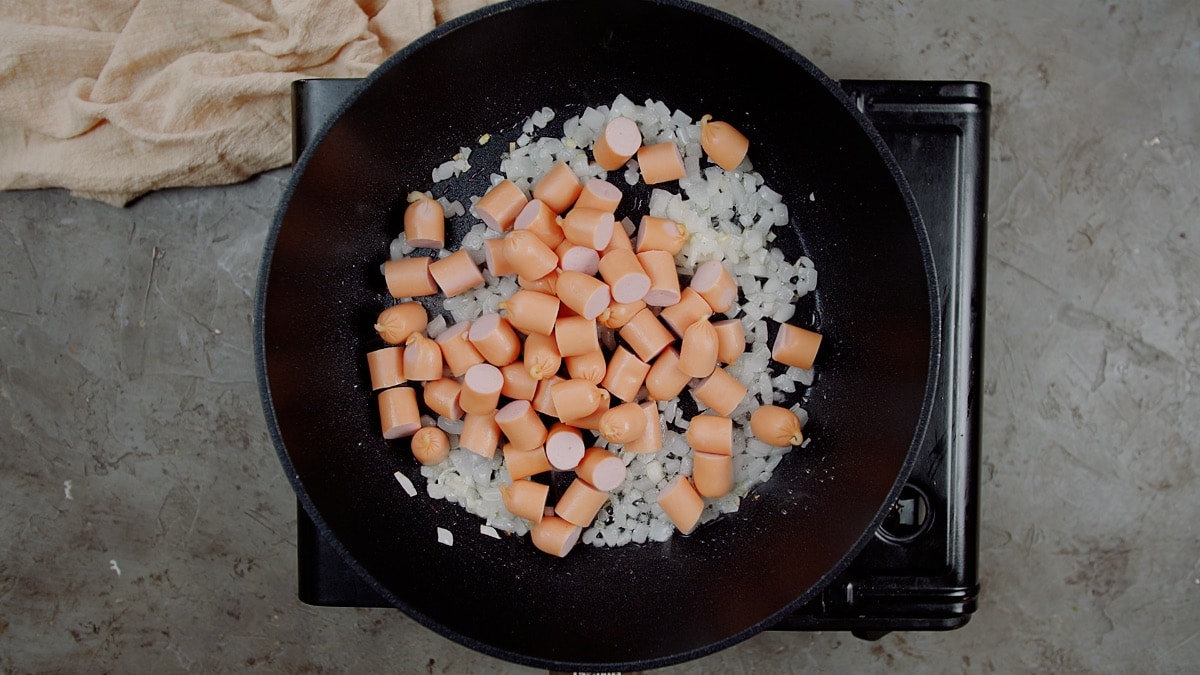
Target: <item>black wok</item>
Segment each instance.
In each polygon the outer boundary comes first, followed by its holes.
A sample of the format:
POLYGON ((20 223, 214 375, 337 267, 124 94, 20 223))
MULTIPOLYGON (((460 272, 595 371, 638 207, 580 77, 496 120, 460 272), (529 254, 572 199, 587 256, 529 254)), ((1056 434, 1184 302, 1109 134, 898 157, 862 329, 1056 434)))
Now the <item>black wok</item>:
MULTIPOLYGON (((730 16, 686 3, 633 0, 555 0, 496 6, 443 26, 391 59, 365 82, 299 159, 266 245, 259 287, 256 345, 260 381, 269 430, 302 504, 340 553, 387 599, 426 626, 469 647, 516 662, 555 669, 643 669, 695 658, 744 640, 809 600, 848 564, 875 529, 906 477, 922 435, 936 365, 937 316, 933 274, 925 234, 906 186, 880 138, 833 83, 804 58, 771 37, 730 16), (479 520, 449 502, 426 499, 418 469, 403 442, 383 442, 364 363, 376 314, 390 303, 378 270, 399 230, 406 192, 430 187, 430 170, 467 144, 474 167, 493 167, 504 142, 474 146, 482 132, 510 139, 526 115, 547 105, 559 112, 557 123, 586 105, 608 104, 620 92, 639 102, 653 97, 696 117, 707 112, 736 124, 751 138, 754 165, 791 207, 791 229, 775 242, 789 257, 811 256, 821 274, 817 293, 802 300, 795 323, 814 322, 825 337, 817 381, 805 395, 812 447, 789 453, 770 481, 744 500, 741 510, 669 542, 604 549, 581 546, 562 561, 538 553, 524 537, 495 540, 478 535, 479 520), (415 479, 422 494, 410 499, 395 484, 397 468, 415 479), (454 547, 437 543, 437 526, 455 533, 454 547)), ((645 212, 646 193, 632 194, 626 213, 645 212)), ((475 195, 486 187, 488 168, 472 176, 475 195)), ((461 226, 448 235, 452 247, 464 234, 461 226)))

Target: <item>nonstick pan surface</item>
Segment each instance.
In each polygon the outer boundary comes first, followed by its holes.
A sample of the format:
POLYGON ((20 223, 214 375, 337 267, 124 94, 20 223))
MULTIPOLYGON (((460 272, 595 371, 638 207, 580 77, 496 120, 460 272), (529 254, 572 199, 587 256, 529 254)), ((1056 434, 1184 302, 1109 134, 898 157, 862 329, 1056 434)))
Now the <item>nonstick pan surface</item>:
MULTIPOLYGON (((265 248, 257 308, 256 352, 266 417, 281 460, 303 506, 335 547, 383 596, 418 621, 462 644, 511 661, 554 669, 645 669, 702 656, 751 636, 809 600, 860 551, 898 492, 922 437, 936 371, 937 310, 934 277, 924 230, 903 179, 878 135, 829 78, 784 44, 735 18, 690 3, 637 0, 551 0, 494 6, 442 26, 392 58, 364 82, 298 161, 265 248), (697 117, 707 112, 733 123, 750 137, 753 164, 790 207, 791 223, 775 243, 789 258, 812 257, 820 274, 817 292, 801 300, 794 323, 814 326, 825 335, 815 384, 803 393, 812 444, 787 455, 769 482, 755 489, 737 512, 665 542, 606 549, 581 546, 561 561, 536 551, 526 538, 479 536, 479 519, 447 501, 429 499, 406 443, 382 441, 365 362, 378 312, 391 303, 378 269, 400 227, 407 192, 431 188, 430 171, 464 146, 475 147, 470 163, 479 168, 462 194, 481 194, 506 142, 474 143, 483 132, 513 139, 526 116, 546 105, 558 112, 557 122, 589 105, 609 104, 619 92, 638 102, 653 98, 697 117), (421 494, 408 498, 392 478, 398 468, 416 481, 421 494), (455 533, 453 547, 437 543, 438 526, 455 533)), ((632 191, 625 212, 644 213, 648 190, 632 191)), ((459 218, 447 235, 454 247, 471 223, 459 218)))

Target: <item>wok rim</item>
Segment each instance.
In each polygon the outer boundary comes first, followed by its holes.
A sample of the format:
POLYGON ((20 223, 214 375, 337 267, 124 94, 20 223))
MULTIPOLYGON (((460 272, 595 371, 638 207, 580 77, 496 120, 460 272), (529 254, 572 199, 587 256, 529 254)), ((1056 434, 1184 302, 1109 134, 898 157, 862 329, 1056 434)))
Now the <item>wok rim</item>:
POLYGON ((877 513, 840 560, 805 591, 776 612, 749 627, 698 648, 640 660, 593 662, 559 661, 511 651, 481 641, 445 625, 401 600, 367 571, 334 534, 305 489, 283 441, 267 374, 265 322, 269 278, 276 244, 289 205, 311 159, 328 134, 363 95, 394 66, 461 27, 531 5, 567 3, 572 0, 513 0, 481 8, 443 23, 392 55, 358 83, 322 124, 296 161, 265 239, 255 298, 254 346, 256 378, 272 444, 296 496, 324 540, 357 575, 391 605, 433 632, 478 652, 521 665, 555 671, 573 671, 600 668, 620 671, 647 670, 691 661, 731 647, 770 628, 817 596, 856 559, 878 528, 909 477, 926 434, 930 416, 937 394, 937 381, 941 366, 942 321, 937 276, 928 234, 911 189, 894 156, 875 127, 838 84, 795 49, 760 28, 726 12, 688 0, 637 0, 644 3, 686 10, 720 22, 762 42, 804 70, 834 96, 870 140, 898 188, 914 230, 926 275, 930 321, 930 355, 921 409, 905 459, 877 513))

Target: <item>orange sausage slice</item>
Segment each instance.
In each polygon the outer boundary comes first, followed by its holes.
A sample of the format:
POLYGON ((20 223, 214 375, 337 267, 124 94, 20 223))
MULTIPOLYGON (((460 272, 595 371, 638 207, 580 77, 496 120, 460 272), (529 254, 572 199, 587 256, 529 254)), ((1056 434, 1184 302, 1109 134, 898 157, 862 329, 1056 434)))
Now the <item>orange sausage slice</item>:
POLYGON ((595 319, 587 319, 581 316, 558 317, 554 329, 554 334, 560 354, 565 358, 593 352, 600 349, 595 319))
POLYGON ((691 418, 684 438, 695 451, 720 455, 732 455, 732 438, 733 424, 730 418, 713 415, 703 414, 691 418))
POLYGON ((493 276, 498 277, 512 274, 516 274, 516 272, 508 261, 506 256, 504 246, 505 238, 490 238, 484 240, 485 254, 485 262, 488 270, 493 276))
POLYGON ((680 252, 687 238, 687 231, 684 225, 668 219, 645 215, 641 219, 634 244, 636 252, 640 253, 650 250, 663 250, 675 255, 680 252))
POLYGON ((461 419, 464 413, 460 405, 461 383, 452 378, 441 378, 423 384, 423 400, 428 407, 442 417, 455 421, 461 419))
POLYGON ((732 171, 740 165, 748 152, 749 142, 748 138, 727 122, 713 121, 711 115, 705 115, 700 118, 701 140, 701 147, 712 161, 726 171, 732 171))
POLYGON ((415 391, 409 387, 395 387, 381 391, 378 398, 382 434, 384 438, 389 440, 411 436, 421 427, 420 416, 415 391))
POLYGON ((547 430, 528 400, 516 400, 506 404, 496 412, 495 421, 511 445, 518 450, 529 450, 543 445, 547 439, 547 430))
POLYGON ((601 386, 609 391, 612 396, 627 402, 635 399, 650 370, 651 366, 637 357, 623 346, 618 346, 614 351, 607 365, 606 371, 601 382, 601 386))
POLYGON ((642 300, 631 303, 619 303, 610 301, 609 306, 602 312, 598 318, 599 323, 604 326, 611 329, 618 329, 624 326, 639 312, 646 307, 646 303, 642 300))
POLYGON ((587 381, 571 379, 554 383, 549 391, 558 417, 565 422, 581 419, 595 412, 609 397, 608 392, 587 381))
POLYGON ((822 340, 821 334, 800 327, 787 324, 781 324, 772 348, 772 358, 783 364, 804 369, 811 369, 814 362, 822 340))
POLYGON ((642 266, 638 258, 631 250, 621 249, 612 249, 600 257, 599 272, 605 283, 610 287, 612 299, 620 303, 630 303, 642 300, 651 287, 651 279, 642 266))
POLYGON ((451 326, 441 333, 434 339, 441 349, 445 366, 456 377, 462 377, 472 366, 485 362, 484 358, 470 342, 468 338, 470 323, 462 322, 451 326))
POLYGON ((478 267, 471 258, 467 251, 463 249, 429 264, 429 271, 446 297, 452 297, 484 284, 484 279, 478 267))
POLYGON ((672 347, 668 347, 658 357, 651 366, 646 378, 645 385, 648 392, 648 397, 652 400, 664 401, 672 399, 679 395, 692 378, 678 369, 679 353, 672 347))
POLYGON ((599 385, 605 379, 607 367, 603 351, 597 350, 580 355, 564 358, 570 379, 577 379, 586 381, 599 385))
POLYGON ((693 457, 693 477, 695 488, 702 497, 717 498, 725 495, 732 489, 734 477, 732 456, 720 454, 712 454, 705 452, 694 452, 693 457))
POLYGON ((500 486, 500 492, 505 508, 514 515, 536 523, 542 521, 545 506, 549 493, 549 486, 526 479, 514 480, 512 484, 500 486))
POLYGON ((534 199, 529 202, 518 215, 514 222, 514 229, 530 231, 536 235, 550 248, 554 249, 564 240, 565 236, 558 222, 557 213, 539 199, 534 199))
POLYGON ((538 381, 546 379, 555 375, 561 367, 563 361, 553 336, 534 333, 527 337, 524 347, 524 363, 528 374, 533 380, 538 381))
POLYGON ((552 467, 548 460, 544 448, 540 446, 529 450, 517 450, 507 443, 502 449, 504 464, 513 480, 518 480, 549 471, 552 467))
POLYGON ((601 418, 598 431, 603 438, 611 443, 624 444, 641 437, 645 431, 647 423, 647 419, 644 412, 637 403, 624 403, 608 410, 601 418))
POLYGON ((448 458, 450 449, 449 438, 444 431, 436 427, 422 427, 411 438, 410 447, 415 459, 423 465, 434 465, 439 464, 448 458))
POLYGON ((516 361, 501 368, 501 372, 504 379, 504 384, 500 395, 513 399, 532 400, 536 394, 538 383, 530 374, 525 363, 521 361, 516 361))
POLYGON ((739 319, 727 319, 711 323, 716 331, 718 339, 718 351, 717 358, 719 362, 726 364, 733 364, 745 352, 746 344, 744 327, 739 319))
POLYGON ((710 376, 697 382, 692 389, 694 397, 720 415, 730 415, 742 401, 747 393, 746 387, 722 368, 716 368, 710 376))
POLYGON ((576 478, 563 493, 555 505, 555 515, 570 523, 582 527, 586 527, 590 525, 601 508, 609 498, 608 493, 598 489, 580 478, 576 478))
POLYGON ((523 192, 511 180, 504 180, 490 189, 484 196, 477 201, 474 207, 476 213, 490 229, 501 232, 509 230, 514 224, 516 217, 525 206, 528 201, 523 192))
MULTIPOLYGON (((611 299, 608 285, 594 277, 580 271, 572 271, 565 268, 558 275, 557 289, 560 300, 577 314, 586 320, 593 320, 600 316, 609 306, 611 299)), ((579 249, 594 252, 592 249, 579 249)))
POLYGON ((687 477, 681 475, 672 479, 659 495, 656 501, 680 531, 685 534, 690 533, 696 526, 704 506, 703 500, 687 477))
POLYGON ((590 447, 585 452, 583 458, 575 468, 576 475, 600 491, 610 492, 616 489, 624 482, 627 472, 624 462, 615 454, 607 450, 597 447, 590 447))
POLYGON ((376 391, 401 384, 406 381, 403 374, 403 363, 402 359, 403 347, 387 347, 376 350, 367 353, 367 360, 372 389, 376 391))
POLYGON ((686 176, 686 170, 679 149, 673 141, 640 147, 637 152, 638 163, 644 182, 648 185, 652 185, 677 180, 686 176))
POLYGON ((639 404, 647 419, 646 428, 642 436, 625 444, 622 449, 630 452, 641 453, 655 453, 661 451, 663 446, 662 438, 664 426, 656 404, 650 400, 639 404))
POLYGON ((517 360, 521 347, 520 340, 506 319, 495 313, 489 313, 481 316, 472 323, 468 333, 468 338, 473 345, 488 362, 498 367, 503 367, 517 360))
POLYGON ((608 122, 595 141, 593 148, 593 155, 597 163, 607 171, 614 171, 622 167, 638 150, 642 143, 643 137, 635 122, 629 118, 621 117, 616 117, 608 122))
POLYGON ((619 330, 620 337, 630 345, 641 360, 649 362, 673 341, 672 335, 662 324, 649 308, 644 308, 619 330))
POLYGON ((407 340, 403 356, 404 372, 407 379, 415 381, 430 381, 440 379, 443 373, 443 359, 441 350, 437 343, 420 333, 413 333, 407 340))
POLYGON ((579 272, 590 276, 597 273, 600 256, 599 252, 589 247, 584 247, 565 240, 554 250, 559 259, 559 270, 579 272))
POLYGON ((558 162, 541 178, 534 184, 533 191, 534 198, 540 200, 557 213, 561 214, 571 207, 579 197, 583 188, 578 178, 567 164, 563 162, 558 162))
POLYGON ((553 249, 548 246, 533 231, 527 230, 514 230, 505 235, 505 257, 518 275, 530 280, 537 280, 551 273, 557 268, 559 260, 553 249))
POLYGON ((649 289, 643 298, 647 305, 662 307, 673 305, 679 302, 681 295, 678 275, 672 254, 662 250, 648 250, 637 254, 637 259, 651 280, 649 289))
POLYGON ((689 326, 696 321, 706 319, 712 315, 712 309, 698 292, 690 286, 682 291, 679 302, 662 310, 658 318, 678 336, 682 337, 689 326))
POLYGON ((433 248, 440 249, 444 247, 444 239, 445 221, 444 210, 440 203, 418 192, 410 194, 410 203, 403 214, 403 221, 406 243, 410 246, 416 248, 433 248))
POLYGON ((723 313, 727 311, 736 303, 738 296, 738 289, 732 277, 722 263, 716 260, 710 260, 698 265, 689 286, 703 297, 713 312, 723 313))
POLYGON ((550 427, 545 444, 545 453, 548 462, 553 468, 564 471, 575 469, 584 456, 585 452, 585 447, 580 430, 564 423, 555 423, 550 427))
POLYGON ((503 384, 503 377, 501 371, 493 365, 486 363, 479 363, 468 369, 463 380, 460 398, 460 405, 466 414, 481 415, 490 413, 496 410, 503 384))
POLYGON ((544 552, 559 557, 564 557, 569 553, 579 540, 582 528, 572 524, 556 516, 546 516, 531 528, 531 540, 535 547, 544 552))
POLYGON ((429 319, 424 306, 417 302, 403 302, 384 309, 375 321, 374 328, 384 342, 395 345, 404 343, 411 334, 425 331, 429 319))
POLYGON ((459 438, 459 447, 465 448, 481 456, 489 459, 493 457, 499 445, 501 433, 499 426, 495 423, 495 412, 482 415, 465 414, 463 428, 459 438))
POLYGON ((574 208, 562 218, 561 225, 565 238, 575 244, 589 247, 595 250, 602 250, 606 248, 612 238, 615 226, 614 214, 604 211, 587 208, 574 208))
POLYGON ((536 334, 544 336, 548 336, 553 332, 559 311, 559 299, 553 295, 530 290, 522 289, 498 304, 498 308, 506 312, 506 317, 511 327, 528 335, 536 334))
POLYGON ((591 178, 583 186, 580 194, 574 205, 579 208, 590 208, 611 213, 615 212, 622 198, 622 193, 618 187, 604 180, 597 178, 591 178))
POLYGON ((433 295, 438 293, 438 287, 434 277, 430 274, 429 269, 431 258, 425 256, 386 261, 383 266, 385 280, 390 296, 397 298, 415 297, 433 295))
POLYGON ((678 369, 685 374, 694 378, 706 377, 712 373, 717 364, 718 342, 718 337, 715 329, 707 319, 700 319, 688 327, 684 334, 679 353, 678 369))

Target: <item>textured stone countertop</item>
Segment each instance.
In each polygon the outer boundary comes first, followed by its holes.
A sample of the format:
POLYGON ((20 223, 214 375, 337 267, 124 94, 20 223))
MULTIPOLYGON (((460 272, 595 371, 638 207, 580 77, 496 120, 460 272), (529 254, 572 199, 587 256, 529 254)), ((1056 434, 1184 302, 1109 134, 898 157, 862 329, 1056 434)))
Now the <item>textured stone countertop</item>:
MULTIPOLYGON (((964 629, 941 634, 894 634, 870 644, 839 633, 767 633, 671 672, 1093 671, 1108 672, 1193 672, 1200 660, 1200 391, 1200 5, 1189 0, 1114 2, 877 2, 717 0, 714 4, 782 38, 835 78, 972 79, 992 84, 993 106, 983 426, 981 574, 984 588, 976 615, 964 629)), ((0 670, 90 672, 263 671, 534 672, 482 656, 432 633, 394 610, 311 609, 295 599, 294 498, 267 436, 254 376, 250 334, 254 291, 263 238, 289 173, 281 169, 232 187, 164 191, 120 210, 55 191, 0 193, 0 564, 0 670)))

